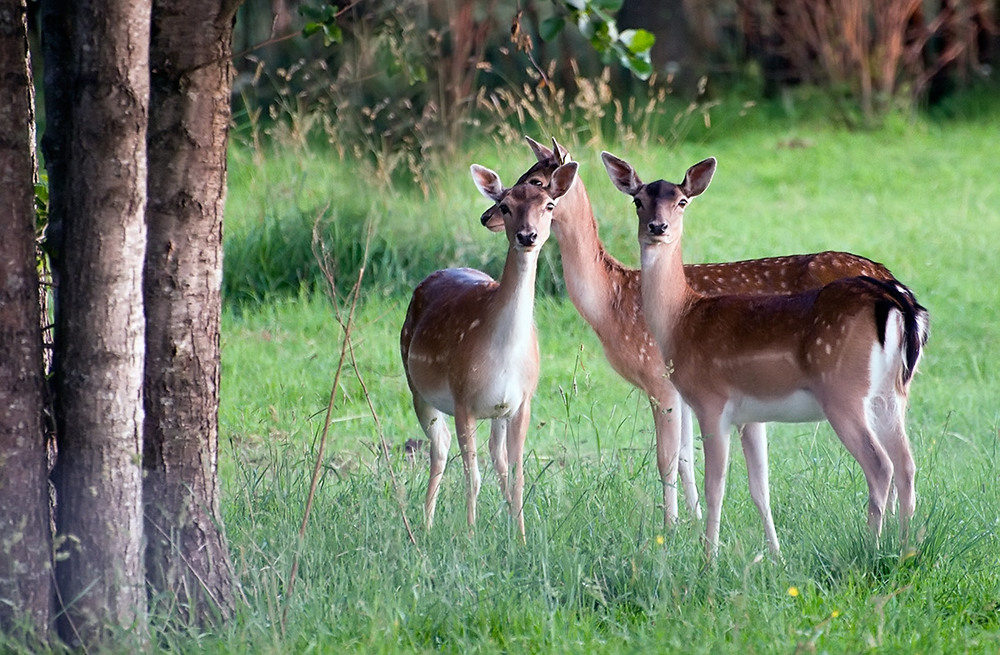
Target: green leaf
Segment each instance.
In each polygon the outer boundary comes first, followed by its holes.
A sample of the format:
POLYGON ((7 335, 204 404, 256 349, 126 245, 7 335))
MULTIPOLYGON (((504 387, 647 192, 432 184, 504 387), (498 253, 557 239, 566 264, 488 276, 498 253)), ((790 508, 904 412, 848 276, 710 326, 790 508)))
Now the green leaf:
POLYGON ((653 72, 653 68, 651 62, 647 60, 634 60, 629 63, 628 67, 639 79, 644 80, 648 79, 653 72))
POLYGON ((616 31, 613 31, 613 23, 603 22, 593 22, 595 30, 594 34, 591 38, 591 42, 600 50, 605 50, 612 47, 617 37, 616 31))
POLYGON ((322 18, 322 22, 329 23, 335 20, 337 15, 338 9, 337 5, 327 4, 323 9, 321 13, 322 18))
POLYGON ((637 54, 649 51, 654 44, 655 40, 655 36, 651 33, 642 29, 629 29, 620 33, 620 41, 633 53, 637 54))
POLYGON ((342 40, 342 31, 340 27, 334 23, 323 24, 324 42, 324 46, 328 47, 334 43, 340 43, 342 40))
POLYGON ((329 22, 335 18, 339 8, 337 5, 326 3, 319 7, 308 5, 301 5, 297 12, 302 16, 313 21, 324 23, 329 22))
POLYGON ((539 27, 539 34, 544 41, 551 41, 562 31, 565 26, 565 19, 560 16, 555 17, 551 17, 544 20, 539 27))
POLYGON ((36 198, 40 201, 47 203, 49 198, 49 189, 47 184, 38 183, 34 185, 34 190, 36 198))
POLYGON ((619 42, 614 45, 615 54, 617 54, 619 63, 624 67, 630 70, 637 78, 645 80, 652 74, 652 67, 648 51, 636 54, 631 52, 623 43, 619 42))
POLYGON ((328 47, 333 43, 338 43, 342 41, 342 30, 336 23, 338 9, 337 5, 326 3, 320 8, 306 5, 299 7, 299 13, 310 20, 304 25, 302 32, 305 37, 309 37, 322 30, 324 45, 328 47))

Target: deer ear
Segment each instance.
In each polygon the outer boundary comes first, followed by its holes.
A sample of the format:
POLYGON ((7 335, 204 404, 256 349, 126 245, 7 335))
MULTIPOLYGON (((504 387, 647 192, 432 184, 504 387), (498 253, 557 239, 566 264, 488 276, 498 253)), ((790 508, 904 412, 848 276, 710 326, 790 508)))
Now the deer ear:
POLYGON ((472 164, 470 169, 474 182, 481 193, 488 199, 498 202, 502 196, 504 191, 502 183, 498 175, 493 171, 477 164, 472 164))
POLYGON ((529 137, 525 136, 526 141, 534 153, 539 163, 543 163, 554 158, 553 151, 529 137))
POLYGON ((638 192, 642 185, 641 181, 630 164, 606 151, 603 151, 601 156, 607 172, 613 183, 619 190, 628 195, 633 196, 638 192))
POLYGON ((578 162, 569 162, 561 166, 554 171, 548 187, 548 191, 551 198, 556 199, 560 198, 567 193, 574 183, 576 179, 578 168, 578 162))
POLYGON ((499 205, 495 204, 484 212, 481 217, 481 224, 491 231, 494 232, 504 231, 505 227, 502 215, 499 209, 499 205))
POLYGON ((689 197, 694 197, 704 192, 708 187, 714 175, 718 161, 712 156, 688 168, 683 181, 680 186, 683 192, 689 197))

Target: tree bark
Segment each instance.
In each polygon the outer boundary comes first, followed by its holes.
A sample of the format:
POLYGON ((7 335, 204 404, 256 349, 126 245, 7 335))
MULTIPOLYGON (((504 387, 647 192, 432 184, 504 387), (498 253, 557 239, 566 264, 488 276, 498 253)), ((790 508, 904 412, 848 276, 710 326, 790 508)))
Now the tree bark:
POLYGON ((36 264, 34 194, 35 165, 34 146, 34 103, 26 27, 26 6, 24 0, 0 0, 0 97, 5 99, 0 105, 0 235, 0 376, 0 579, 0 632, 28 643, 44 644, 52 613, 52 573, 47 461, 43 420, 43 369, 38 270, 36 264))
POLYGON ((204 626, 216 617, 226 618, 234 611, 233 572, 221 522, 217 473, 222 253, 222 225, 226 188, 226 157, 232 75, 231 48, 234 15, 239 2, 192 0, 174 1, 154 0, 152 17, 151 72, 151 110, 148 140, 149 175, 147 219, 148 235, 144 289, 146 324, 144 479, 147 577, 153 601, 162 597, 164 609, 178 612, 183 622, 204 626))
POLYGON ((69 132, 59 142, 67 146, 66 159, 56 164, 67 176, 51 189, 67 194, 52 205, 61 210, 63 252, 57 259, 59 285, 54 376, 58 459, 54 477, 57 492, 58 560, 55 571, 63 611, 59 619, 60 636, 71 645, 95 646, 130 633, 144 639, 146 595, 143 582, 141 478, 142 394, 144 347, 142 276, 145 247, 146 130, 148 115, 149 79, 148 61, 150 0, 78 0, 66 3, 71 37, 69 132))

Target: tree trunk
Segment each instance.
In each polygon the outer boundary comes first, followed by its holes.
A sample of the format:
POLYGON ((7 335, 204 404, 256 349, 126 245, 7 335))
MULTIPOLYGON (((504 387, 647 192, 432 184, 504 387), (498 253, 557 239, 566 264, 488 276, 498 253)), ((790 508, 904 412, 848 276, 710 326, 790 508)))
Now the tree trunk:
POLYGON ((26 8, 24 0, 0 0, 0 97, 5 99, 0 105, 0 235, 0 376, 0 579, 0 633, 43 644, 52 614, 51 558, 46 447, 42 421, 43 403, 43 367, 38 278, 35 248, 34 180, 35 176, 34 135, 34 106, 26 30, 26 8))
POLYGON ((227 135, 230 113, 232 18, 239 2, 192 0, 176 1, 154 0, 151 54, 151 110, 148 140, 149 173, 147 218, 148 234, 144 290, 146 325, 144 476, 147 576, 153 599, 163 598, 163 607, 178 611, 182 621, 203 626, 216 616, 226 618, 234 611, 233 572, 222 527, 217 474, 222 250, 222 223, 225 200, 227 135))
POLYGON ((57 493, 57 523, 60 557, 55 571, 63 611, 59 620, 60 635, 72 646, 104 644, 113 634, 119 642, 124 631, 144 637, 146 600, 143 581, 141 475, 143 336, 142 274, 145 248, 146 133, 149 90, 148 56, 150 0, 78 0, 66 3, 71 39, 68 133, 54 139, 67 147, 65 160, 49 171, 67 175, 51 189, 67 195, 52 204, 61 210, 63 252, 57 259, 60 288, 56 327, 55 370, 58 459, 54 476, 57 493))

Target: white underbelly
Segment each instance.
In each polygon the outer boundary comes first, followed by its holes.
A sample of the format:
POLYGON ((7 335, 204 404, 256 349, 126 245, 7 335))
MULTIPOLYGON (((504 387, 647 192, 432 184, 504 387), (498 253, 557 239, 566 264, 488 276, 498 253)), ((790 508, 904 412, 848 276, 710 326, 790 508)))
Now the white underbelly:
POLYGON ((785 423, 814 422, 823 420, 824 415, 818 402, 812 393, 804 390, 800 390, 783 397, 763 399, 745 395, 731 401, 727 407, 733 424, 742 424, 752 422, 780 422, 785 423))
MULTIPOLYGON (((478 419, 509 418, 520 405, 526 393, 523 385, 507 376, 497 376, 484 382, 484 386, 471 396, 475 397, 473 406, 468 410, 478 419)), ((449 415, 454 416, 456 403, 455 398, 447 384, 434 389, 422 389, 421 394, 425 400, 437 409, 449 415)))

